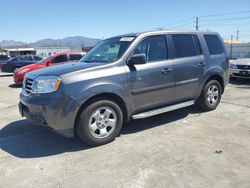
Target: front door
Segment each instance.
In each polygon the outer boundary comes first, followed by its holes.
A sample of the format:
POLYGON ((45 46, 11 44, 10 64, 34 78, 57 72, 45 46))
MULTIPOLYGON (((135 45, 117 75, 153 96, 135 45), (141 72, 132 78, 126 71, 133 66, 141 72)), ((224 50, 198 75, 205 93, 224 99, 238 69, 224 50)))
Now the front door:
POLYGON ((168 104, 173 100, 173 88, 174 84, 173 79, 173 63, 168 59, 168 55, 166 43, 166 36, 152 36, 145 39, 137 46, 133 52, 133 54, 145 54, 147 58, 147 64, 129 66, 128 70, 129 88, 132 95, 132 103, 134 111, 135 112, 147 110, 168 104))

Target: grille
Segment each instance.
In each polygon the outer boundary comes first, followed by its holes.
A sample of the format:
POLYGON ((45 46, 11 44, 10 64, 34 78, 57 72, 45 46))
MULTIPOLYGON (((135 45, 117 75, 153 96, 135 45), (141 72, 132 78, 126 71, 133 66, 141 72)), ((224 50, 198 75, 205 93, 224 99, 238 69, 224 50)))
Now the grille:
POLYGON ((28 77, 25 81, 25 90, 27 94, 30 94, 32 90, 33 81, 35 81, 33 79, 29 78, 28 77))
POLYGON ((246 70, 250 70, 250 65, 237 65, 238 69, 246 70))

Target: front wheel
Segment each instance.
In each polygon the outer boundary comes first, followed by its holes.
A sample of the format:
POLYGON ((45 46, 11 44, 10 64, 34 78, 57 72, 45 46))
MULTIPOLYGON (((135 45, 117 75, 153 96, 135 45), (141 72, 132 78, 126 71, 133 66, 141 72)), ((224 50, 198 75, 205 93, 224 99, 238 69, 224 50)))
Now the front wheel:
POLYGON ((81 112, 79 117, 77 121, 77 131, 78 135, 83 141, 89 145, 96 146, 105 144, 110 142, 113 141, 120 132, 123 122, 123 115, 122 111, 118 105, 114 102, 110 100, 98 100, 100 101, 95 101, 91 104, 89 105, 81 112))
POLYGON ((216 109, 218 105, 219 104, 221 99, 222 91, 220 83, 216 80, 212 80, 208 82, 207 82, 204 87, 200 96, 197 101, 197 105, 203 110, 206 111, 210 111, 216 109))

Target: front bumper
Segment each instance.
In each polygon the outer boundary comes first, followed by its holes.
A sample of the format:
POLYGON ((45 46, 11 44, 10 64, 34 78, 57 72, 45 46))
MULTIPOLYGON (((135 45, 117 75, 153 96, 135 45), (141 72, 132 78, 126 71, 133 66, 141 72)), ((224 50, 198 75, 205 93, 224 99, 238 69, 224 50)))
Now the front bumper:
POLYGON ((70 97, 65 96, 61 96, 57 94, 46 95, 42 96, 27 96, 22 93, 20 95, 19 112, 22 117, 25 117, 36 124, 49 128, 62 135, 68 137, 74 137, 74 128, 75 120, 78 108, 78 102, 74 99, 70 97))
POLYGON ((230 76, 233 77, 246 78, 250 78, 250 70, 236 69, 231 69, 230 72, 230 76))

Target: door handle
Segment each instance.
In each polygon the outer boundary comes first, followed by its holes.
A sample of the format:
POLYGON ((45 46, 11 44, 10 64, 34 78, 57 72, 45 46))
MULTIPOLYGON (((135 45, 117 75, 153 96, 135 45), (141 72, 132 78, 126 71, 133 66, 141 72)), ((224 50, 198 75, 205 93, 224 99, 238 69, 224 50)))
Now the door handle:
POLYGON ((165 68, 160 71, 164 74, 167 74, 173 70, 174 69, 169 68, 165 68))
POLYGON ((205 62, 201 62, 196 65, 199 67, 203 67, 207 64, 205 62))

